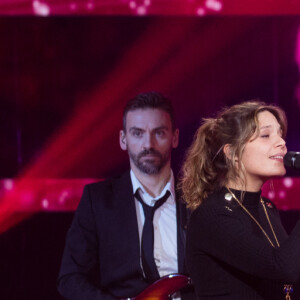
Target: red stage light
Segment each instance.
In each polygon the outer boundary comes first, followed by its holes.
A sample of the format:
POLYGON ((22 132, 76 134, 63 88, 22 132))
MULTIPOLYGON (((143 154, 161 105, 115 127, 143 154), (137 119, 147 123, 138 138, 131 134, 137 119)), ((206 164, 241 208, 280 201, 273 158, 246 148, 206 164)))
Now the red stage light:
MULTIPOLYGON (((99 181, 99 179, 26 179, 20 180, 4 179, 0 181, 0 196, 2 207, 13 211, 20 212, 32 213, 40 211, 73 211, 77 208, 83 189, 84 185, 94 182, 99 181), (2 206, 6 203, 6 206, 2 206)), ((280 179, 273 179, 273 186, 266 183, 263 188, 263 195, 273 201, 279 210, 300 210, 300 203, 297 199, 297 196, 300 192, 300 178, 285 177, 280 179)), ((3 210, 1 210, 1 216, 3 216, 3 210)))
POLYGON ((300 10, 300 4, 298 0, 272 0, 268 1, 254 0, 179 0, 109 0, 0 0, 0 13, 12 15, 21 14, 29 14, 41 16, 56 15, 78 14, 82 15, 87 14, 112 15, 193 15, 216 14, 235 15, 290 14, 299 14, 300 10))

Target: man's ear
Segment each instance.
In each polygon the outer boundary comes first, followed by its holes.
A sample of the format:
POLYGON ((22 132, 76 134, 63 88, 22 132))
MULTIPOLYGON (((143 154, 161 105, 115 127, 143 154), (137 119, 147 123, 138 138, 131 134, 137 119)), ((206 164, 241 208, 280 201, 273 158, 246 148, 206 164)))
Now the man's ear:
POLYGON ((124 130, 120 130, 119 139, 120 146, 122 150, 126 151, 127 149, 127 145, 126 136, 124 130))
POLYGON ((174 133, 173 134, 172 146, 173 148, 177 148, 179 143, 179 129, 175 129, 174 133))

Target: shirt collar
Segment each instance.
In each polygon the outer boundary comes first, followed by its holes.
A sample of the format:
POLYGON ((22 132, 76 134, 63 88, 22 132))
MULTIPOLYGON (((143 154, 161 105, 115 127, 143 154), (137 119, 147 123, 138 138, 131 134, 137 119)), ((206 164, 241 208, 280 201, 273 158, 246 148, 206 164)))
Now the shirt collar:
POLYGON ((143 199, 146 203, 150 205, 148 202, 155 202, 158 198, 160 198, 165 194, 167 190, 169 190, 171 194, 171 198, 175 201, 175 181, 173 172, 171 169, 171 175, 169 180, 166 184, 159 196, 158 196, 154 198, 148 194, 144 187, 143 186, 137 178, 134 173, 133 170, 130 170, 130 174, 133 187, 133 195, 139 188, 141 191, 141 195, 143 199))

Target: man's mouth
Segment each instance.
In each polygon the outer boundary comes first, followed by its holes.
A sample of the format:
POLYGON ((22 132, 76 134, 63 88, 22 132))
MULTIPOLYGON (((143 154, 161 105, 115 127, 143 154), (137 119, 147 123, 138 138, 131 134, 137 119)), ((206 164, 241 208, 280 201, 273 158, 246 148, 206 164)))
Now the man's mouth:
POLYGON ((160 155, 160 154, 153 151, 148 151, 150 152, 145 152, 141 154, 140 155, 141 158, 145 157, 146 158, 159 157, 160 155))
POLYGON ((146 154, 141 157, 143 158, 156 158, 160 156, 156 154, 155 154, 146 154))

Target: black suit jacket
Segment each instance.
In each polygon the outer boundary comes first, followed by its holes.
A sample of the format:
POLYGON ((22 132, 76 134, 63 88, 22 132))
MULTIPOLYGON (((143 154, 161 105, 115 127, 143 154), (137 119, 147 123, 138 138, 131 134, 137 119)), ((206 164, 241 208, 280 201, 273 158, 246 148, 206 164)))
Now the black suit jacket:
MULTIPOLYGON (((70 300, 97 300, 134 297, 149 285, 144 279, 140 263, 140 246, 135 203, 129 171, 120 177, 115 178, 85 186, 83 194, 67 236, 65 248, 58 280, 58 288, 61 295, 70 300)), ((178 269, 180 273, 186 273, 184 266, 185 240, 185 233, 187 218, 187 212, 183 204, 177 201, 178 253, 178 269)))

